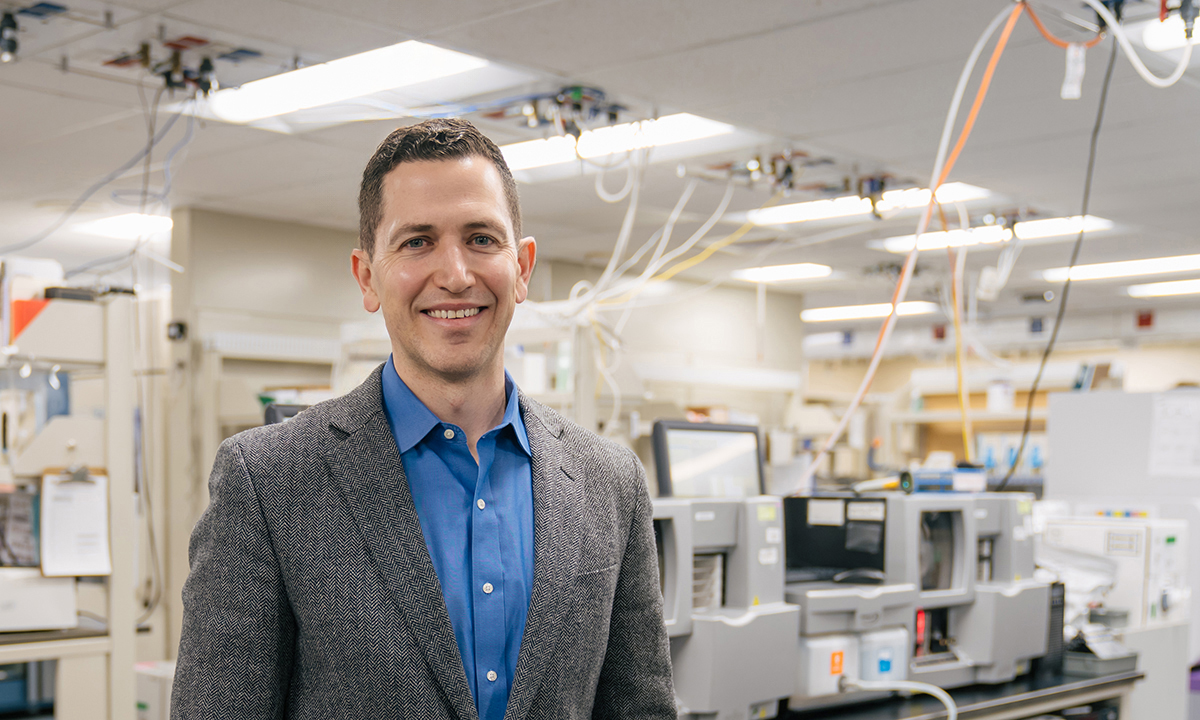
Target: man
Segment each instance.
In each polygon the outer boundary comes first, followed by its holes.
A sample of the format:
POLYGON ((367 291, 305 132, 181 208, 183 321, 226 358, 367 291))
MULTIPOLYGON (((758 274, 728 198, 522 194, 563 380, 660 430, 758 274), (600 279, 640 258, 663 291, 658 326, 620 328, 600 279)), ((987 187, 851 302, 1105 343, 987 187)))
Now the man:
POLYGON ((536 257, 535 240, 522 237, 516 187, 499 149, 465 120, 433 120, 395 131, 367 164, 360 193, 360 244, 351 261, 368 312, 383 311, 393 356, 353 393, 308 409, 287 422, 246 432, 222 443, 210 480, 211 504, 192 533, 190 576, 184 589, 184 623, 172 701, 172 718, 454 718, 458 720, 518 720, 546 718, 675 718, 675 711, 649 498, 642 468, 633 454, 578 427, 521 394, 503 368, 503 338, 517 303, 524 301, 536 257))

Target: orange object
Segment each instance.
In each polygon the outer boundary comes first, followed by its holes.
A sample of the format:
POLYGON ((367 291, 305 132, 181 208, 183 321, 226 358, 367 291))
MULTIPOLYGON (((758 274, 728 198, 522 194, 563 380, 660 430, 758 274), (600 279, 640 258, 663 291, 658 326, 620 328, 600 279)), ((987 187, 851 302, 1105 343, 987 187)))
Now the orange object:
POLYGON ((839 675, 843 673, 844 657, 844 651, 836 651, 831 654, 831 662, 830 673, 833 675, 839 675))
POLYGON ((936 190, 945 182, 970 134, 989 87, 996 67, 1016 23, 1022 12, 1027 6, 1023 3, 1018 3, 1014 8, 997 42, 983 76, 973 104, 955 145, 932 192, 936 195, 936 190))
POLYGON ((47 305, 51 301, 43 299, 32 299, 30 300, 13 300, 12 305, 12 313, 11 332, 9 342, 14 342, 21 333, 47 305))

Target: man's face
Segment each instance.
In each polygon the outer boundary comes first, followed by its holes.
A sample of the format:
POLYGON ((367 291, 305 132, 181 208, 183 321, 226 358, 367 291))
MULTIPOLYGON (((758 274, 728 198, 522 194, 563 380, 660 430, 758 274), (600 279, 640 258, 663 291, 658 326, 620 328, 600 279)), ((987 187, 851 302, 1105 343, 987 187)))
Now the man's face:
POLYGON ((402 375, 415 373, 453 383, 503 369, 502 344, 516 304, 525 300, 537 250, 533 238, 515 239, 500 174, 489 160, 478 155, 447 160, 401 163, 383 178, 382 219, 376 231, 373 257, 356 248, 352 257, 353 270, 363 295, 364 308, 371 313, 381 308, 392 343, 395 364, 402 375))

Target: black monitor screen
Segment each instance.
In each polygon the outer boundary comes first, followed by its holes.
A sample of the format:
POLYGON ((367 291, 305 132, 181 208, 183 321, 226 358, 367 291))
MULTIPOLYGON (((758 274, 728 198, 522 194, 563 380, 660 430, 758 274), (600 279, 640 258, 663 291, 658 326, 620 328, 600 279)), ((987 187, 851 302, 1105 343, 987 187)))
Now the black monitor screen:
POLYGON ((783 501, 784 515, 786 567, 790 570, 822 568, 832 571, 864 569, 884 571, 885 521, 886 504, 882 499, 785 497, 783 501))
POLYGON ((669 421, 657 421, 654 427, 655 462, 658 475, 659 495, 665 497, 715 498, 751 497, 765 493, 762 463, 757 427, 669 421))

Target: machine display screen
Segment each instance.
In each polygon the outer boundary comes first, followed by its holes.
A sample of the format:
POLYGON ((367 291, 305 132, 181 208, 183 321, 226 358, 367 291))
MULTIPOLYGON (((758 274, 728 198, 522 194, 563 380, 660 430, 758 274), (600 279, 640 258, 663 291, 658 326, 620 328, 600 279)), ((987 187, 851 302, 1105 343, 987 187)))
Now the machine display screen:
POLYGON ((954 569, 956 546, 956 525, 960 527, 962 522, 961 511, 927 511, 921 513, 920 536, 920 566, 922 590, 949 590, 954 588, 954 569))
MULTIPOLYGON (((695 427, 668 427, 665 431, 665 448, 668 464, 669 494, 675 497, 706 498, 736 498, 756 496, 762 493, 760 456, 757 430, 751 426, 737 430, 705 428, 701 423, 695 427)), ((660 493, 665 489, 660 470, 660 493)))

